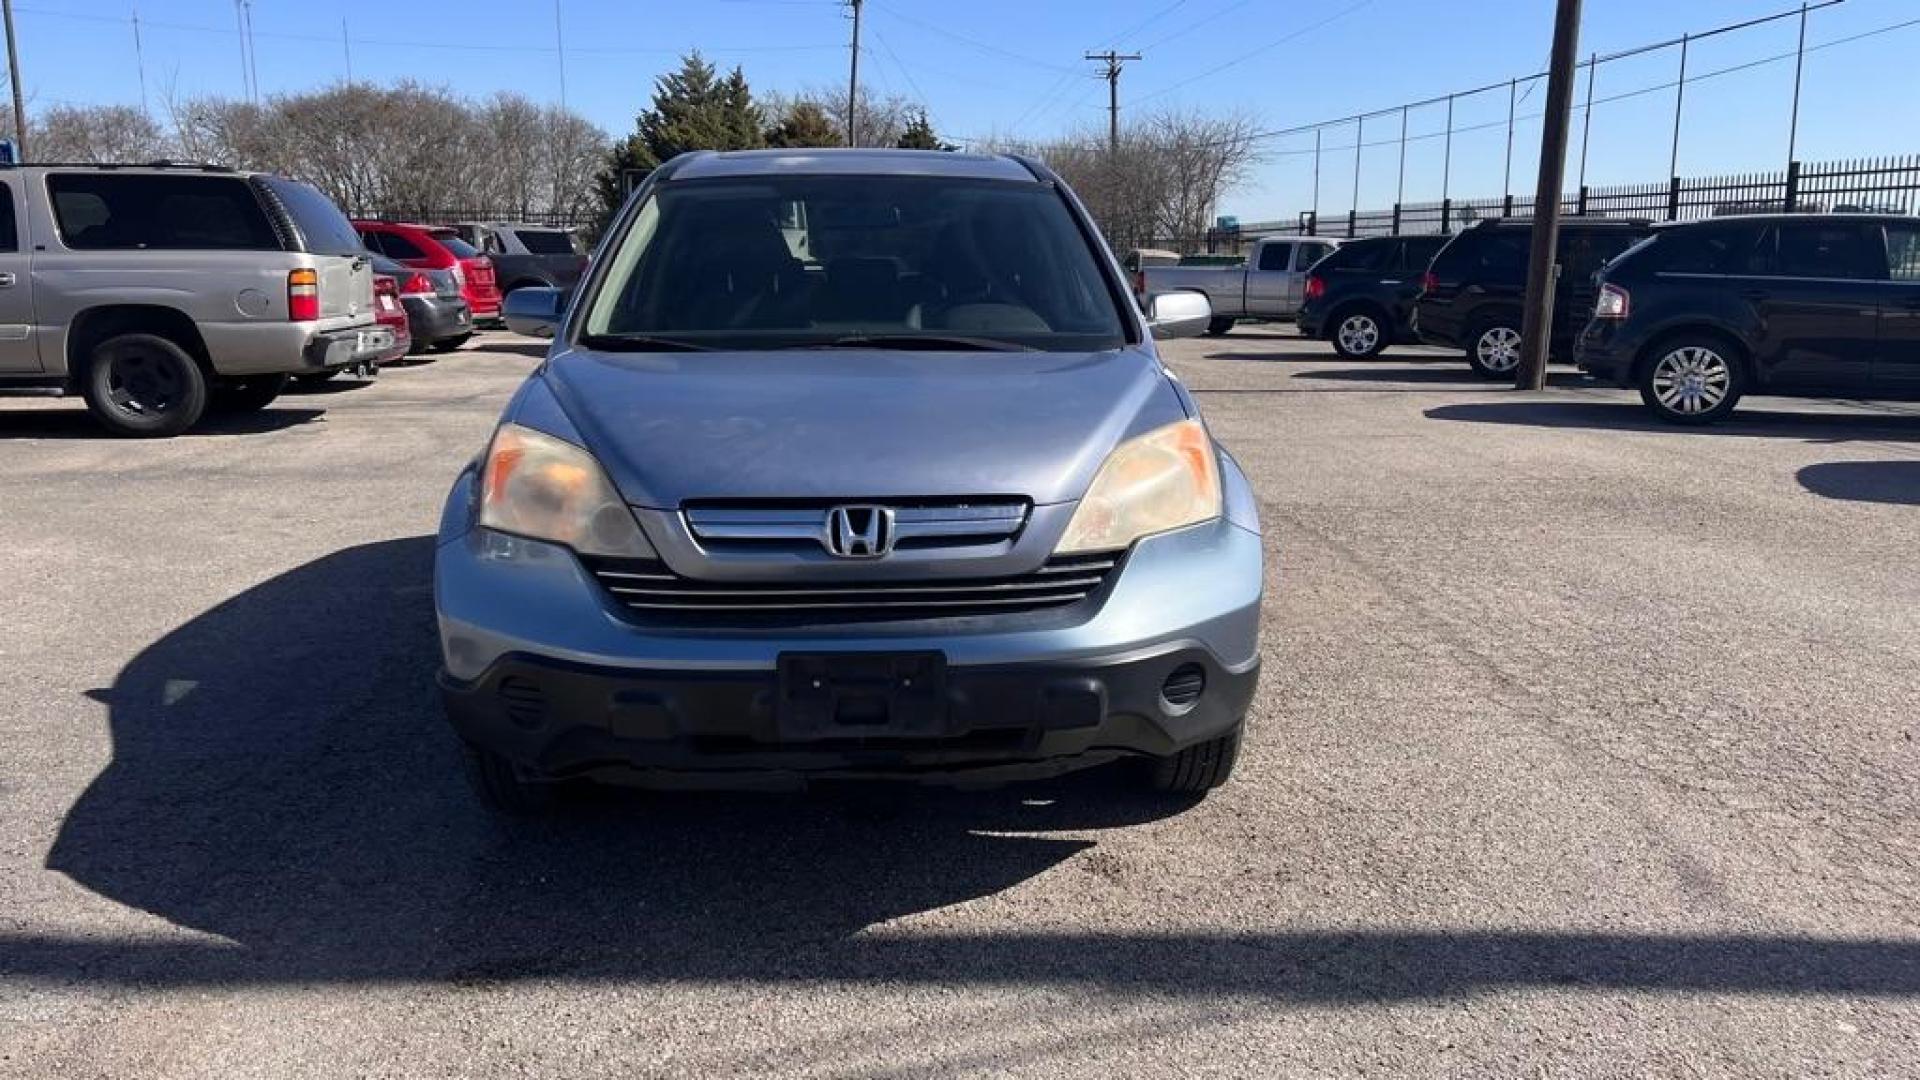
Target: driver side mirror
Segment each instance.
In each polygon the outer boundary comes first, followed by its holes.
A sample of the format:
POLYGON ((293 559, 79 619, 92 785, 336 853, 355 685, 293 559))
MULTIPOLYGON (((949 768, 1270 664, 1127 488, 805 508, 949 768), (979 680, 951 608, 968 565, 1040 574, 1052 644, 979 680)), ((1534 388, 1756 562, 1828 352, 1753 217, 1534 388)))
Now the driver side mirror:
POLYGON ((1193 337, 1204 333, 1213 316, 1210 302, 1205 294, 1193 291, 1175 291, 1155 294, 1148 298, 1146 314, 1148 327, 1153 338, 1159 340, 1193 337))
POLYGON ((549 287, 523 287, 507 293, 502 305, 502 315, 509 330, 515 333, 538 338, 552 338, 557 332, 566 310, 567 296, 565 291, 549 287))

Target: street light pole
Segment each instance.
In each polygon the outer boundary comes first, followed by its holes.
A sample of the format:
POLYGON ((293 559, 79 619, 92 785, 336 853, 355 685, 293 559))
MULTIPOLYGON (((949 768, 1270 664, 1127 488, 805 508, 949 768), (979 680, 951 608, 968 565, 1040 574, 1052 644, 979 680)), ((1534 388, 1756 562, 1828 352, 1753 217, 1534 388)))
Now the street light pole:
POLYGON ((857 146, 858 68, 860 49, 860 31, 863 0, 848 0, 852 13, 852 30, 848 100, 847 107, 847 147, 857 146))
POLYGON ((26 124, 17 42, 14 24, 12 0, 0 0, 0 9, 4 9, 4 20, 8 55, 9 73, 15 129, 16 153, 20 161, 25 162, 27 153, 26 124))
POLYGON ((1532 229, 1530 258, 1523 314, 1521 356, 1516 375, 1516 387, 1537 390, 1544 388, 1552 321, 1558 229, 1575 71, 1581 0, 1557 0, 1557 5, 1532 229))

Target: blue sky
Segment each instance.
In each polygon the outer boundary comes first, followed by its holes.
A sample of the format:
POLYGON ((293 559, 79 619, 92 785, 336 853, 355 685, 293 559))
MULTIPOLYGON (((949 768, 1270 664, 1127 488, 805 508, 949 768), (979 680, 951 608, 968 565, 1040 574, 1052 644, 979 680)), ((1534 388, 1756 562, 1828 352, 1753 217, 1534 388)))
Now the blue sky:
MULTIPOLYGON (((1081 53, 1110 46, 1145 53, 1122 77, 1122 110, 1170 106, 1244 111, 1268 130, 1293 127, 1528 75, 1545 65, 1553 0, 866 0, 863 82, 923 102, 948 138, 1003 134, 1037 138, 1105 121, 1105 87, 1081 53)), ((386 82, 407 76, 476 97, 507 88, 549 101, 561 96, 552 0, 468 0, 447 4, 396 4, 388 0, 252 0, 262 92, 298 90, 344 79, 349 55, 341 40, 344 19, 354 78, 386 82)), ((742 65, 756 90, 792 90, 846 79, 848 21, 836 0, 560 0, 567 103, 617 135, 647 101, 654 77, 695 46, 720 63, 742 65)), ((234 0, 17 0, 28 103, 140 103, 142 67, 150 106, 159 116, 166 94, 242 93, 234 0), (144 63, 137 63, 131 17, 138 10, 144 63)), ((1920 23, 1809 53, 1805 68, 1798 155, 1807 160, 1919 152, 1920 23)), ((1794 64, 1787 58, 1688 84, 1679 162, 1684 175, 1782 168, 1794 64)), ((1580 51, 1607 53, 1797 6, 1796 0, 1587 0, 1580 51)), ((1674 115, 1670 88, 1596 106, 1586 176, 1593 185, 1654 180, 1666 175, 1674 115)), ((1500 195, 1506 182, 1505 88, 1456 102, 1454 137, 1448 189, 1456 196, 1500 195)), ((1291 216, 1313 200, 1312 133, 1269 140, 1269 160, 1221 209, 1247 220, 1291 216)), ((1692 74, 1731 68, 1793 51, 1797 19, 1698 42, 1687 59, 1692 74)), ((1920 0, 1850 0, 1809 17, 1809 47, 1920 18, 1920 0)), ((1390 206, 1399 183, 1398 114, 1368 121, 1360 161, 1361 208, 1390 206)), ((1440 196, 1445 108, 1414 111, 1407 154, 1405 190, 1408 201, 1440 196)), ((1344 212, 1354 199, 1354 141, 1352 124, 1323 131, 1319 206, 1327 214, 1344 212)), ((1601 66, 1598 98, 1672 82, 1679 51, 1668 50, 1601 66)), ((1511 187, 1531 190, 1545 82, 1521 88, 1511 187)))

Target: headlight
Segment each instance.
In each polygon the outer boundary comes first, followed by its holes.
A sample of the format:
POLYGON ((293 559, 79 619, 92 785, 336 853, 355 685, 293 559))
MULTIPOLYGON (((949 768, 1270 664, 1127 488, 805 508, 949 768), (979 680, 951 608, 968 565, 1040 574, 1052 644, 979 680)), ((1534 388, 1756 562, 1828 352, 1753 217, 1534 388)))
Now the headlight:
POLYGON ((583 554, 650 558, 655 553, 642 534, 632 513, 591 455, 578 446, 525 427, 505 422, 499 427, 488 450, 482 478, 480 525, 495 530, 563 544, 583 554))
POLYGON ((1191 418, 1162 427, 1118 446, 1102 465, 1056 549, 1056 554, 1124 549, 1139 538, 1219 517, 1222 503, 1217 457, 1203 426, 1191 418))

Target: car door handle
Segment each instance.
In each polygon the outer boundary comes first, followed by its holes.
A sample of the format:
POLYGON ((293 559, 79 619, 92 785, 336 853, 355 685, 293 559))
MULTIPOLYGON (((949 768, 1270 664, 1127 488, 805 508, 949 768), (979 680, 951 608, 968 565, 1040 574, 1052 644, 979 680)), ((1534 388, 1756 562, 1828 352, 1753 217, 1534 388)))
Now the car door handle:
POLYGON ((16 275, 10 272, 0 273, 0 288, 9 288, 14 286, 17 281, 16 275))

